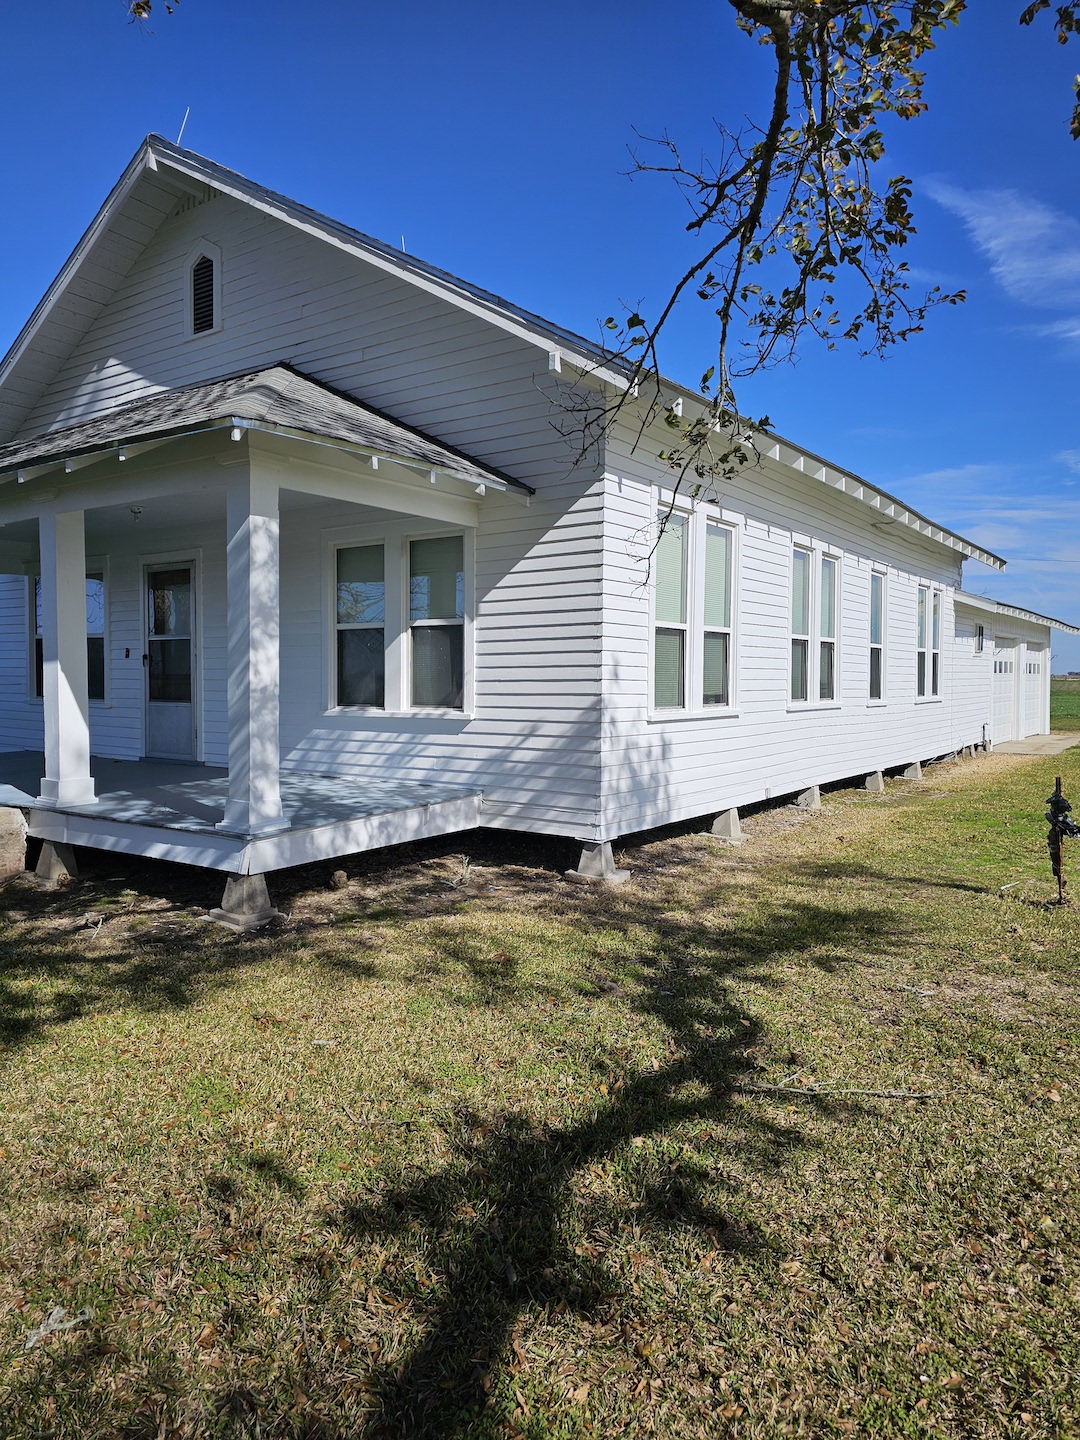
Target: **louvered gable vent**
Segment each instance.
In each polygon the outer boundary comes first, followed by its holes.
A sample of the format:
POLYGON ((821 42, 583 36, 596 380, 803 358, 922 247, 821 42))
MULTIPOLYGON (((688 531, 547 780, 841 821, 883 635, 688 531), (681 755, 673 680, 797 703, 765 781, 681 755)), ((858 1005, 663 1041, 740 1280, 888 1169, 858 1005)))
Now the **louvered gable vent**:
POLYGON ((197 334, 213 330, 215 325, 214 304, 214 261, 205 255, 199 257, 193 266, 192 275, 192 331, 197 334))

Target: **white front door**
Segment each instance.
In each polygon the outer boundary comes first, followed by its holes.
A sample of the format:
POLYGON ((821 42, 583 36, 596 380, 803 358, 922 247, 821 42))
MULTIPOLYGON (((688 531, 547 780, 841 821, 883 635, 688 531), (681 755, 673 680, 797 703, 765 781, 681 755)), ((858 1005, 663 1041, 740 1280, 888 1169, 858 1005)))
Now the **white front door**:
POLYGON ((1041 733, 1043 722, 1043 666, 1046 656, 1046 650, 1029 645, 1026 649, 1026 656, 1024 670, 1023 730, 1021 738, 1041 733))
POLYGON ((996 743, 1015 739, 1015 671, 1016 641, 996 636, 994 649, 992 707, 992 740, 996 743))
POLYGON ((190 563, 171 563, 146 569, 146 650, 143 658, 146 677, 146 753, 148 757, 193 761, 196 757, 195 694, 195 607, 194 566, 190 563))

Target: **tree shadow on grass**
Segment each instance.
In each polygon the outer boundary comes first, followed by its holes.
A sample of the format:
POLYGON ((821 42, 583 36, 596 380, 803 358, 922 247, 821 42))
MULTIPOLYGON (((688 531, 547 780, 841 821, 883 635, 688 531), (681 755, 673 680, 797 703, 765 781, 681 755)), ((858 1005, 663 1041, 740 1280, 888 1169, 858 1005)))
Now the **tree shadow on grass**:
MULTIPOLYGON (((585 1206, 591 1205, 590 1227, 610 1234, 628 1219, 657 1233, 682 1232, 720 1249, 768 1264, 769 1237, 717 1207, 708 1197, 715 1169, 674 1142, 675 1159, 664 1149, 665 1139, 691 1122, 712 1132, 722 1126, 741 1165, 765 1174, 781 1169, 806 1147, 800 1132, 771 1118, 739 1091, 757 1068, 753 1052, 762 1035, 759 1023, 730 1001, 725 981, 750 978, 767 984, 773 962, 783 963, 819 944, 824 920, 836 946, 904 943, 895 918, 868 909, 845 913, 820 905, 787 904, 749 932, 732 926, 713 938, 710 960, 705 927, 671 925, 650 959, 667 982, 663 993, 646 986, 637 999, 638 1008, 663 1022, 668 1055, 657 1067, 632 1076, 572 1123, 541 1125, 513 1112, 459 1115, 448 1163, 417 1178, 404 1171, 389 1178, 380 1195, 343 1204, 337 1223, 355 1242, 375 1244, 389 1236, 405 1237, 438 1284, 415 1293, 425 1318, 422 1336, 407 1357, 372 1375, 379 1399, 368 1433, 377 1436, 453 1437, 477 1434, 498 1368, 509 1363, 514 1324, 528 1311, 563 1309, 592 1317, 620 1310, 628 1299, 624 1280, 597 1254, 573 1243, 585 1206), (621 1169, 637 1200, 585 1202, 575 1192, 581 1175, 600 1165, 621 1169), (687 953, 695 953, 700 963, 687 967, 687 953)), ((806 1103, 832 1116, 856 1113, 859 1105, 816 1097, 806 1103)), ((606 896, 601 908, 608 926, 612 901, 606 896)), ((469 959, 459 940, 455 959, 469 959)))
MULTIPOLYGON (((223 1380, 201 1392, 238 1435, 257 1425, 260 1434, 422 1437, 443 1440, 497 1432, 499 1389, 513 1360, 514 1329, 526 1316, 564 1311, 605 1321, 632 1322, 639 1302, 619 1267, 606 1256, 624 1225, 736 1255, 768 1277, 778 1257, 770 1234, 745 1218, 737 1180, 717 1186, 716 1149, 749 1174, 774 1174, 798 1162, 810 1141, 761 1097, 744 1094, 766 1040, 760 1020, 731 998, 733 982, 777 987, 791 962, 811 963, 832 974, 917 940, 903 913, 883 905, 830 904, 798 868, 806 898, 762 894, 749 918, 736 921, 685 920, 671 913, 665 888, 575 889, 557 896, 551 910, 598 937, 633 926, 651 939, 632 954, 639 978, 618 988, 638 1011, 660 1025, 651 1058, 629 1065, 622 1054, 593 1052, 598 1081, 606 1070, 608 1092, 580 1102, 570 1120, 543 1119, 543 1103, 528 1116, 508 1107, 481 1114, 462 1109, 446 1123, 449 1155, 381 1170, 379 1189, 345 1196, 327 1216, 356 1258, 392 1239, 416 1257, 415 1283, 400 1266, 387 1306, 407 1304, 415 1321, 410 1348, 372 1366, 366 1378, 372 1406, 365 1419, 336 1423, 331 1346, 304 1340, 290 1376, 243 1390, 239 1413, 229 1409, 241 1391, 223 1380), (318 1430, 291 1409, 295 1386, 325 1402, 318 1430), (584 1184, 595 1170, 614 1176, 613 1186, 584 1184)), ((149 987, 155 1004, 188 1004, 211 962, 215 984, 266 955, 265 947, 214 935, 213 954, 196 952, 177 975, 158 973, 176 958, 127 955, 113 994, 146 1005, 138 987, 149 987)), ((438 939, 446 969, 466 967, 494 1005, 529 1003, 512 962, 494 961, 482 943, 447 929, 438 939)), ((347 1274, 294 1256, 277 1258, 306 1296, 312 1322, 346 1289, 347 1274)), ((266 1187, 286 1202, 302 1199, 304 1187, 283 1161, 267 1154, 230 1170, 227 1183, 266 1187)), ((809 1097, 805 1105, 836 1121, 859 1112, 858 1102, 809 1097)), ((702 896, 702 912, 724 898, 723 878, 702 896)), ((44 962, 61 970, 69 958, 59 941, 44 962)), ((94 1370, 89 1366, 79 1383, 100 1403, 94 1370)), ((235 1204, 233 1190, 221 1190, 220 1205, 235 1204)))

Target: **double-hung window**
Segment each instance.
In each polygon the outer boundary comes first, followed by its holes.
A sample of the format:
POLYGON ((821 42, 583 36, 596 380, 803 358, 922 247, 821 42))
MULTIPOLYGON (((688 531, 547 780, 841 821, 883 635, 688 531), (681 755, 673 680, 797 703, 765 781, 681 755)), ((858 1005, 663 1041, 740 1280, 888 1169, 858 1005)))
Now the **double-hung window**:
POLYGON ((735 529, 701 506, 690 512, 665 513, 653 558, 653 616, 652 705, 653 711, 681 711, 687 714, 701 714, 732 706, 734 685, 735 583, 735 529))
POLYGON ((819 700, 832 701, 836 696, 837 579, 839 566, 834 558, 822 555, 820 565, 820 590, 819 613, 820 638, 819 647, 819 700))
POLYGON ((808 546, 796 545, 792 551, 791 592, 791 625, 790 700, 795 703, 835 701, 837 695, 838 675, 839 560, 834 557, 821 554, 808 546))
POLYGON ((385 552, 382 543, 341 548, 336 551, 336 629, 337 705, 382 708, 385 704, 385 552))
POLYGON ((704 706, 726 706, 730 704, 730 670, 731 666, 733 534, 729 526, 708 522, 705 527, 704 573, 702 702, 704 706))
POLYGON ((919 586, 917 600, 917 643, 916 688, 918 697, 937 696, 939 692, 940 666, 941 594, 925 586, 919 586))
POLYGON ((869 699, 881 701, 884 697, 884 627, 885 605, 885 575, 875 571, 870 575, 870 637, 869 660, 869 699))
POLYGON ((667 517, 657 543, 655 554, 654 706, 658 709, 684 708, 686 700, 687 628, 687 591, 689 548, 689 516, 672 514, 667 517))
POLYGON ((462 709, 464 704, 464 548, 462 535, 411 540, 409 547, 409 613, 411 664, 411 702, 413 707, 462 709))
POLYGON ((809 699, 809 668, 810 656, 812 551, 801 547, 794 547, 792 559, 791 670, 791 701, 804 702, 809 699))
MULTIPOLYGON (((86 613, 88 680, 88 699, 101 701, 105 700, 105 582, 102 572, 86 575, 86 613)), ((43 697, 43 615, 41 582, 40 577, 34 577, 33 584, 33 640, 34 696, 39 698, 43 697)))

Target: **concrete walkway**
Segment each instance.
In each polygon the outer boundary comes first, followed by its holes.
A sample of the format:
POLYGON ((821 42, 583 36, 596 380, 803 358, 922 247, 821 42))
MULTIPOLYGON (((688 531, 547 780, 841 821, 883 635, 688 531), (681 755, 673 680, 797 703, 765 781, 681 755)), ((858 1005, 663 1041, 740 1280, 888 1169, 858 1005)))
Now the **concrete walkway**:
POLYGON ((1080 744, 1080 734, 1066 733, 1057 733, 1046 735, 1034 735, 1018 741, 995 743, 993 747, 994 753, 1041 756, 1055 755, 1080 744))

